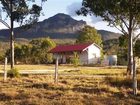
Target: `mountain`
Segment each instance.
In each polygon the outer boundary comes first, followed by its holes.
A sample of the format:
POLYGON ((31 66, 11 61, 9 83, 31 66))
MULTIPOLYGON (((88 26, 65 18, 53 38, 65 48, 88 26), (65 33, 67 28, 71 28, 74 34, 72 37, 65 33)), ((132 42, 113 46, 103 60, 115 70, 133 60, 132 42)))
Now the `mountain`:
MULTIPOLYGON (((74 19, 70 16, 62 13, 59 13, 54 16, 47 19, 41 22, 39 22, 32 26, 30 29, 26 30, 22 28, 15 28, 14 30, 16 39, 17 38, 24 38, 28 39, 44 37, 49 37, 53 39, 74 39, 78 37, 78 32, 86 25, 87 25, 85 21, 81 20, 79 21, 74 19)), ((102 35, 102 39, 105 40, 117 38, 121 35, 119 34, 103 30, 102 30, 97 31, 102 35)), ((5 29, 6 30, 0 30, 0 38, 9 38, 9 30, 5 29)))
POLYGON ((104 30, 98 30, 98 34, 99 32, 100 34, 101 35, 103 40, 106 41, 107 40, 118 39, 121 35, 121 34, 108 31, 104 30))

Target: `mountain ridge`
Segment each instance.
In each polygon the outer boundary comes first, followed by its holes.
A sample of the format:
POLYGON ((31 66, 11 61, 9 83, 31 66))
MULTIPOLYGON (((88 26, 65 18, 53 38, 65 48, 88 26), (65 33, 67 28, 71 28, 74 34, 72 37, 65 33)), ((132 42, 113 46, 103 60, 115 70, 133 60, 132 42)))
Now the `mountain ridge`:
MULTIPOLYGON (((15 38, 23 38, 30 39, 44 37, 49 37, 53 39, 68 39, 68 38, 72 39, 76 39, 78 36, 78 32, 83 29, 85 25, 87 25, 85 21, 81 20, 78 20, 80 21, 74 19, 70 16, 62 13, 59 13, 51 17, 40 22, 38 22, 29 29, 27 30, 22 29, 19 27, 14 29, 15 34, 15 38)), ((101 34, 103 40, 115 39, 119 37, 120 35, 120 34, 108 31, 102 30, 98 30, 99 34, 101 34)), ((3 29, 5 30, 0 30, 0 38, 9 38, 10 31, 9 33, 8 29, 3 29)))

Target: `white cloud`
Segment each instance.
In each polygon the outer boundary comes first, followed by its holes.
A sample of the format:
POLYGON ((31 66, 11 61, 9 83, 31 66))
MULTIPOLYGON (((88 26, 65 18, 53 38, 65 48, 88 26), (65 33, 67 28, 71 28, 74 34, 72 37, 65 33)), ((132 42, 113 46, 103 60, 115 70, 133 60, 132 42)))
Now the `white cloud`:
POLYGON ((0 24, 0 30, 3 29, 7 29, 7 27, 1 23, 0 24))
POLYGON ((92 21, 92 23, 97 23, 102 21, 102 18, 98 16, 99 17, 97 17, 93 15, 91 16, 90 17, 92 21))
POLYGON ((69 15, 73 16, 77 16, 76 11, 80 9, 82 7, 82 3, 80 2, 75 2, 70 5, 66 7, 68 8, 66 9, 69 15))
POLYGON ((82 8, 82 3, 80 2, 75 2, 70 5, 66 7, 68 8, 66 9, 69 15, 70 15, 75 18, 80 18, 81 17, 81 19, 85 20, 89 20, 87 21, 91 20, 89 21, 95 23, 102 21, 101 17, 97 17, 93 15, 90 16, 89 14, 87 17, 81 16, 78 16, 76 13, 77 10, 80 10, 81 6, 82 8), (88 19, 85 19, 86 18, 88 19))
POLYGON ((96 28, 96 29, 101 30, 105 30, 117 33, 121 33, 119 30, 114 27, 112 27, 108 26, 108 23, 103 21, 101 21, 99 22, 94 24, 92 23, 90 24, 96 28))

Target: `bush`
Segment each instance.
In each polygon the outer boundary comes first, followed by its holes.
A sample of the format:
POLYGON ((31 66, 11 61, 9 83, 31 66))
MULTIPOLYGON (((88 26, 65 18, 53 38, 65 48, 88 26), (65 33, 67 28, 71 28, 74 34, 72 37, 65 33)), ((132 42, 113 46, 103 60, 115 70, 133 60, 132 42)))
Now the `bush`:
POLYGON ((9 70, 7 74, 9 78, 10 77, 11 78, 20 77, 20 76, 19 72, 17 68, 12 68, 14 69, 9 70))
POLYGON ((76 68, 80 63, 79 54, 78 56, 77 52, 74 52, 74 56, 71 58, 71 62, 76 68))

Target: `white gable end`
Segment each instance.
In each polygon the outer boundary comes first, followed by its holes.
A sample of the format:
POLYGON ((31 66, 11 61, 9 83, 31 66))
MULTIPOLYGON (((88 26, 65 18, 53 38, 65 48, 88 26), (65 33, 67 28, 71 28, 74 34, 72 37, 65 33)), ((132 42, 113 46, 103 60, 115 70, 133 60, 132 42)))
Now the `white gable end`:
POLYGON ((88 49, 88 64, 94 64, 98 63, 99 59, 101 55, 100 48, 93 44, 89 46, 88 49))

